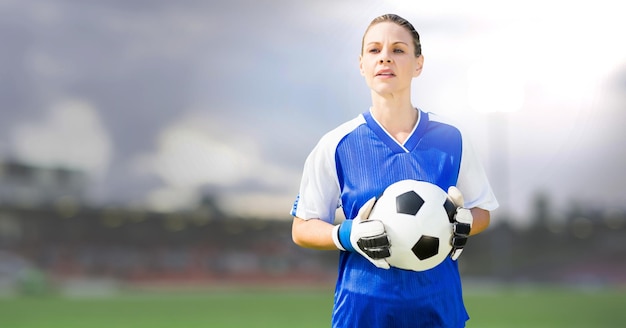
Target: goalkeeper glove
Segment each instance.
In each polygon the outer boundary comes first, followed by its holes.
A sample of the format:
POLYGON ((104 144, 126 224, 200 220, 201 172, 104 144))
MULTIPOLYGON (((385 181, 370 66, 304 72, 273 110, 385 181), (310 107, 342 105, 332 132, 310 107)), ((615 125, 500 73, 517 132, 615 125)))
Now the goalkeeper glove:
POLYGON ((369 220, 368 217, 376 200, 375 196, 365 203, 360 209, 356 217, 352 220, 347 220, 340 224, 335 226, 333 230, 333 239, 338 249, 346 251, 357 252, 363 256, 378 268, 389 269, 389 264, 383 259, 390 256, 390 245, 383 223, 378 220, 369 220))
POLYGON ((448 199, 453 205, 447 208, 450 221, 453 225, 453 235, 451 239, 451 245, 452 247, 451 256, 453 260, 457 260, 461 254, 466 243, 471 230, 471 228, 473 221, 473 217, 470 210, 464 207, 464 202, 463 197, 459 189, 453 186, 448 189, 448 199))

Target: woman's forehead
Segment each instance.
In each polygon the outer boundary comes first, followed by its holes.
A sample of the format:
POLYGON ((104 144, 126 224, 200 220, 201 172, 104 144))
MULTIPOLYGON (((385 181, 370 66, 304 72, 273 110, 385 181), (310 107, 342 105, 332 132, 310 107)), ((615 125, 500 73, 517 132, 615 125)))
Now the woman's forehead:
POLYGON ((407 43, 411 43, 412 37, 409 31, 405 28, 393 22, 382 22, 374 25, 369 28, 364 37, 365 44, 372 42, 391 41, 393 42, 400 41, 407 43))

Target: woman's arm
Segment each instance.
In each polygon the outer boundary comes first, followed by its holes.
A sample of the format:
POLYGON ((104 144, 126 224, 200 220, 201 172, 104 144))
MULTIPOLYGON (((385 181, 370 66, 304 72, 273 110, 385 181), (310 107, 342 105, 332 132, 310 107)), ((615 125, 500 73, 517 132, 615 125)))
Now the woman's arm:
POLYGON ((482 232, 487 229, 490 223, 490 212, 486 210, 476 207, 470 209, 473 219, 472 227, 470 232, 470 236, 475 235, 482 232))
MULTIPOLYGON (((292 238, 295 244, 302 247, 320 250, 338 250, 333 240, 332 236, 334 225, 328 223, 319 219, 315 219, 305 220, 298 217, 294 217, 292 227, 292 238)), ((475 207, 470 209, 473 219, 472 229, 469 235, 475 235, 484 231, 490 225, 490 211, 475 207)))
POLYGON ((320 250, 336 250, 338 249, 333 240, 332 236, 334 225, 318 219, 313 219, 305 220, 298 217, 294 217, 292 228, 292 238, 295 244, 302 247, 320 250))

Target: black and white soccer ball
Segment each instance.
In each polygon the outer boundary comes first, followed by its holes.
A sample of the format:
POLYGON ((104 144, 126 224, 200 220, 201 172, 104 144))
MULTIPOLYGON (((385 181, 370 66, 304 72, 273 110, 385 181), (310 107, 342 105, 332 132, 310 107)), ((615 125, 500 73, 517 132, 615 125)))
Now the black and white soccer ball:
POLYGON ((391 255, 386 259, 390 266, 415 271, 425 271, 438 265, 450 254, 452 247, 450 243, 453 232, 453 227, 447 211, 455 207, 447 197, 447 193, 436 185, 427 182, 414 180, 402 180, 387 187, 383 193, 376 202, 370 214, 369 219, 382 221, 384 225, 391 245, 390 250, 391 255))

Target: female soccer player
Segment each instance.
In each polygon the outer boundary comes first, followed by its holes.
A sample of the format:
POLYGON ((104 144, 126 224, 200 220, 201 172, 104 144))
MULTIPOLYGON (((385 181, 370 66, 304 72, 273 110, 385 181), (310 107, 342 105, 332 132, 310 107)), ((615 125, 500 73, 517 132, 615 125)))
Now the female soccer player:
POLYGON ((464 307, 458 265, 455 260, 464 244, 466 237, 484 231, 490 223, 490 212, 498 206, 481 164, 462 131, 441 117, 414 107, 411 100, 411 80, 421 74, 424 61, 418 33, 408 21, 396 15, 388 14, 374 19, 365 31, 359 62, 360 71, 371 91, 371 108, 323 136, 306 160, 300 188, 291 213, 294 217, 292 235, 294 242, 301 247, 323 250, 341 250, 332 317, 332 327, 464 327, 469 317, 464 307), (464 198, 464 203, 450 191, 450 196, 457 206, 458 233, 453 240, 453 254, 435 268, 419 272, 389 267, 384 258, 389 256, 389 242, 380 221, 367 221, 367 217, 375 199, 387 186, 404 179, 421 180, 436 184, 444 190, 458 188, 464 198), (374 236, 378 244, 370 248, 358 244, 357 240, 374 236), (336 208, 342 208, 346 221, 334 226, 336 208))

